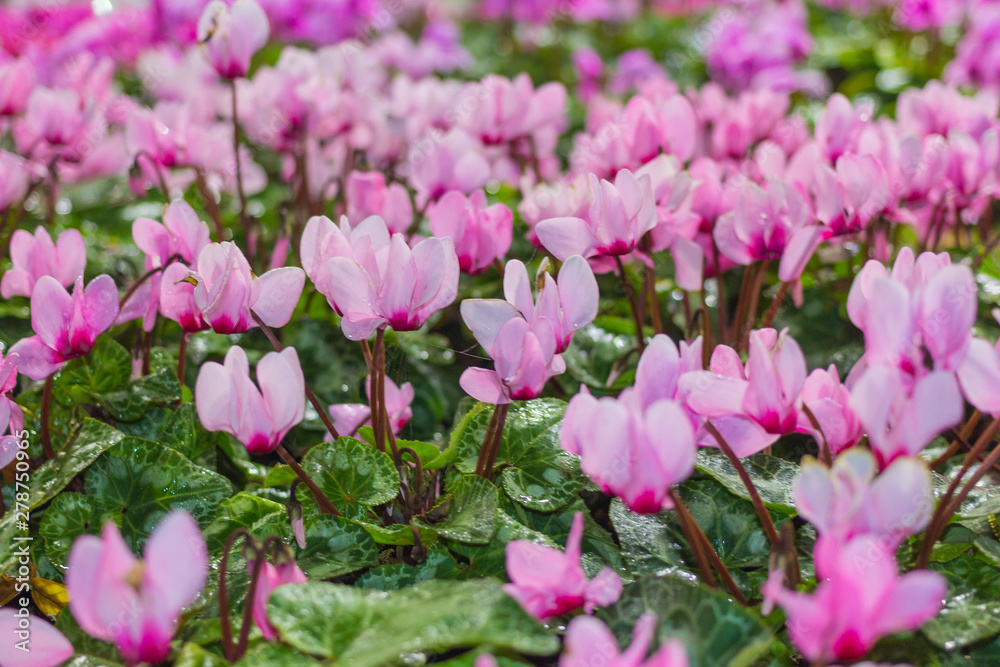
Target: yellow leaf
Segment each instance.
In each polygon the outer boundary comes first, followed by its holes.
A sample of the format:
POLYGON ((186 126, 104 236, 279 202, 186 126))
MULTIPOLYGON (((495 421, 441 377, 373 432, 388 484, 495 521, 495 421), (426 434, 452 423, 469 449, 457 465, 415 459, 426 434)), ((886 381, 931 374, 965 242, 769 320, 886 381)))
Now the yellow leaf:
POLYGON ((33 600, 40 610, 48 616, 58 616, 68 603, 68 594, 65 586, 53 581, 37 577, 30 580, 33 600))

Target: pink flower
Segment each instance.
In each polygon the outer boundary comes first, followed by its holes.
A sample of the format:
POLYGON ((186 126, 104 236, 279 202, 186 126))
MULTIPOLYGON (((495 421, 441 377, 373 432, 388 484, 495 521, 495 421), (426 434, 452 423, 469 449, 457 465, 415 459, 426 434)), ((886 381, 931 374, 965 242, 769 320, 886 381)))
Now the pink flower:
POLYGON ((818 587, 810 594, 789 590, 782 585, 780 569, 773 572, 764 587, 766 612, 775 602, 785 611, 789 633, 796 646, 808 660, 818 662, 837 660, 852 661, 860 659, 885 635, 914 630, 935 615, 941 607, 948 586, 939 574, 928 571, 912 571, 900 577, 892 549, 887 549, 874 535, 862 535, 844 544, 833 538, 821 537, 816 544, 815 559, 818 587))
MULTIPOLYGON (((362 340, 371 336, 377 329, 391 327, 396 331, 415 331, 435 312, 451 304, 457 295, 459 267, 452 239, 427 238, 410 249, 401 233, 390 236, 383 220, 373 216, 351 233, 351 245, 343 246, 347 236, 327 219, 314 218, 310 222, 317 221, 308 239, 323 238, 317 229, 325 225, 333 248, 324 265, 316 266, 324 255, 312 249, 310 260, 303 252, 303 264, 307 269, 321 272, 317 286, 344 316, 340 326, 350 340, 362 340)), ((308 237, 303 234, 303 245, 308 237)))
POLYGON ((737 264, 747 265, 760 260, 780 259, 779 279, 788 282, 798 278, 821 239, 822 226, 815 224, 805 199, 793 186, 778 180, 771 180, 766 191, 755 183, 748 180, 741 190, 733 210, 721 216, 714 228, 712 235, 720 253, 737 264))
POLYGON ((71 88, 50 88, 36 87, 29 98, 24 114, 15 122, 14 133, 16 143, 26 157, 32 157, 34 150, 41 141, 52 147, 65 148, 74 142, 87 125, 89 112, 79 94, 71 88))
POLYGON ((0 116, 17 116, 24 111, 31 92, 36 84, 36 76, 35 69, 28 57, 21 57, 0 65, 0 116))
POLYGON ((345 186, 345 192, 347 207, 347 216, 352 226, 356 226, 365 219, 372 216, 378 216, 383 219, 390 233, 406 234, 413 221, 413 209, 409 194, 402 183, 392 183, 387 188, 384 175, 378 171, 366 172, 353 171, 349 176, 345 186))
POLYGON ((86 252, 83 239, 79 231, 72 229, 63 231, 54 244, 47 230, 39 225, 33 235, 25 230, 16 230, 12 236, 10 250, 13 268, 5 273, 0 284, 0 294, 5 298, 11 298, 15 296, 31 296, 37 281, 43 276, 53 276, 61 286, 69 286, 82 276, 86 265, 86 252))
MULTIPOLYGON (((506 265, 503 284, 506 303, 514 307, 525 320, 533 322, 544 318, 553 327, 556 340, 556 353, 562 353, 568 348, 574 333, 592 322, 597 317, 599 296, 598 286, 592 270, 586 261, 580 256, 572 256, 565 260, 555 280, 546 270, 548 261, 544 259, 536 275, 535 283, 539 286, 537 297, 532 298, 532 285, 525 266, 520 260, 509 260, 506 265)), ((513 317, 517 314, 500 304, 504 303, 497 300, 489 300, 489 305, 477 300, 467 300, 492 309, 495 317, 503 317, 505 312, 513 317)))
POLYGON ((0 636, 5 637, 5 646, 4 667, 55 667, 62 664, 74 655, 74 648, 66 637, 47 621, 40 617, 29 614, 27 608, 2 608, 0 612, 0 636), (27 648, 21 650, 22 645, 27 648))
POLYGON ((189 280, 190 269, 182 263, 172 263, 163 271, 159 289, 159 311, 163 316, 180 324, 185 333, 193 333, 210 328, 204 319, 194 297, 195 287, 189 280))
POLYGON ((431 206, 428 212, 431 232, 438 237, 450 237, 455 245, 460 269, 463 273, 474 274, 482 272, 496 261, 500 261, 508 251, 512 240, 513 224, 513 215, 508 207, 500 203, 487 207, 485 192, 477 190, 468 197, 457 191, 449 192, 431 206))
POLYGON ((195 400, 199 417, 205 429, 215 432, 226 432, 236 437, 253 454, 270 452, 278 446, 290 430, 303 419, 305 406, 305 383, 296 350, 292 348, 265 354, 256 367, 257 386, 250 378, 248 358, 240 346, 233 346, 228 351, 223 364, 208 361, 200 367, 195 389, 195 400))
POLYGON ((695 433, 688 416, 676 401, 660 398, 647 405, 642 405, 642 398, 637 391, 626 389, 618 398, 604 397, 596 400, 585 387, 569 403, 560 432, 560 442, 563 449, 581 457, 582 471, 607 493, 620 497, 631 510, 641 513, 656 513, 673 506, 668 495, 669 488, 689 477, 693 471, 696 456, 695 433))
MULTIPOLYGON (((183 200, 175 200, 165 210, 162 223, 146 218, 139 218, 133 222, 132 235, 138 248, 146 253, 144 268, 148 271, 165 266, 178 259, 189 264, 195 261, 203 248, 209 244, 209 227, 200 220, 193 208, 183 200)), ((122 306, 118 321, 123 322, 143 316, 143 330, 152 331, 160 307, 165 272, 151 275, 122 306)), ((185 278, 188 270, 173 269, 170 277, 176 282, 185 278)), ((176 292, 176 285, 170 288, 176 292)))
POLYGON ((6 212, 14 205, 20 203, 28 193, 30 172, 24 159, 14 153, 0 150, 0 212, 6 212))
POLYGON ((186 511, 178 510, 166 515, 150 536, 144 548, 142 561, 136 558, 124 541, 116 525, 110 521, 105 524, 101 536, 85 535, 77 539, 70 552, 66 580, 72 614, 82 629, 97 639, 114 642, 127 664, 157 663, 168 658, 172 638, 184 607, 191 603, 205 585, 208 573, 208 558, 206 546, 198 525, 186 511))
POLYGON ((195 262, 203 248, 209 244, 209 228, 186 201, 178 199, 168 205, 163 215, 163 223, 147 218, 136 219, 132 227, 132 234, 137 246, 147 254, 147 269, 164 266, 172 256, 177 256, 188 264, 195 262))
POLYGON ((632 644, 623 652, 619 652, 617 640, 602 621, 590 616, 580 616, 573 619, 569 626, 566 634, 564 651, 559 660, 559 667, 591 667, 597 660, 603 667, 688 667, 688 658, 684 645, 676 639, 663 643, 658 651, 646 660, 646 655, 653 640, 656 627, 656 616, 648 612, 638 619, 633 630, 632 644))
POLYGON ((251 309, 270 327, 281 327, 289 322, 304 285, 305 273, 297 267, 285 267, 271 270, 259 277, 253 275, 244 254, 233 242, 207 244, 199 253, 196 267, 191 277, 197 281, 192 295, 204 321, 217 333, 242 333, 256 325, 251 316, 251 309))
POLYGON ((400 167, 399 172, 406 176, 418 194, 417 205, 424 206, 426 202, 436 200, 450 190, 457 190, 464 193, 470 193, 485 186, 491 175, 490 164, 484 156, 484 146, 463 130, 456 128, 439 137, 429 148, 424 146, 424 142, 418 142, 411 148, 406 160, 400 167))
POLYGON ((871 366, 854 383, 851 392, 851 404, 867 433, 870 444, 883 468, 898 457, 917 455, 938 434, 959 424, 964 416, 964 404, 960 390, 953 374, 942 371, 927 373, 908 388, 905 376, 896 368, 885 366, 871 366))
POLYGON ((23 429, 24 423, 23 413, 18 405, 10 398, 10 394, 16 385, 18 356, 10 353, 5 360, 0 352, 0 469, 5 468, 16 456, 21 440, 20 434, 23 429), (3 436, 9 430, 10 435, 3 436))
MULTIPOLYGON (((307 579, 305 575, 293 560, 279 562, 276 566, 268 562, 262 566, 255 591, 252 610, 253 619, 266 641, 275 641, 278 637, 278 632, 269 622, 266 609, 268 600, 274 589, 287 584, 306 583, 307 579)), ((254 561, 248 561, 247 565, 249 572, 254 570, 254 561)))
MULTIPOLYGON (((414 391, 412 385, 408 382, 398 386, 387 376, 385 382, 385 389, 386 411, 393 434, 398 434, 412 416, 411 404, 414 397, 414 391)), ((349 436, 354 434, 363 426, 371 424, 371 407, 363 404, 340 404, 329 406, 329 414, 333 419, 336 430, 343 436, 349 436)), ((371 377, 365 383, 366 392, 370 401, 371 393, 371 377)), ((327 438, 332 438, 331 434, 327 434, 327 438)))
POLYGON ((91 281, 85 289, 82 276, 77 278, 71 296, 55 277, 45 275, 39 278, 32 292, 31 301, 32 327, 37 335, 17 341, 9 351, 18 355, 20 372, 35 380, 45 379, 60 368, 66 361, 89 353, 97 337, 112 325, 119 311, 117 288, 111 276, 101 275, 91 281))
MULTIPOLYGON (((751 419, 770 434, 779 435, 794 431, 798 420, 797 404, 806 378, 806 364, 804 356, 796 341, 784 330, 779 334, 772 329, 762 329, 751 332, 749 357, 745 369, 735 350, 727 346, 717 346, 713 353, 709 371, 689 373, 681 380, 687 405, 694 413, 710 419, 735 415, 743 415, 751 419)), ((739 456, 744 456, 755 452, 746 452, 735 443, 729 442, 739 456)))
POLYGON ((197 38, 204 50, 207 60, 222 78, 233 79, 244 77, 248 72, 252 56, 267 43, 270 31, 267 15, 254 0, 237 0, 230 7, 220 0, 213 0, 205 8, 198 22, 197 31, 197 38))
POLYGON ((807 376, 802 386, 800 397, 801 404, 811 412, 819 427, 819 432, 804 409, 799 411, 797 427, 798 431, 812 434, 820 444, 826 442, 832 454, 837 454, 859 442, 863 433, 863 428, 850 403, 850 392, 840 381, 836 367, 832 363, 828 369, 816 369, 807 376))
POLYGON ((906 537, 922 531, 929 521, 934 502, 931 475, 926 463, 914 457, 899 457, 877 477, 877 461, 868 449, 852 448, 841 453, 830 468, 807 456, 794 488, 797 509, 801 517, 813 524, 820 535, 833 537, 843 542, 859 535, 872 535, 881 539, 883 544, 899 545, 906 537))
POLYGON ((462 373, 459 384, 470 395, 478 400, 496 404, 505 404, 515 400, 530 400, 540 396, 548 379, 565 371, 565 362, 556 351, 555 333, 551 323, 545 317, 530 323, 518 315, 515 309, 504 302, 496 302, 505 306, 506 313, 498 313, 499 309, 478 307, 486 300, 464 300, 461 306, 463 320, 472 331, 476 339, 494 361, 495 369, 469 368, 462 373))
POLYGON ((482 102, 471 107, 472 111, 462 125, 487 145, 498 145, 545 131, 558 135, 565 123, 564 119, 567 101, 567 91, 561 83, 551 82, 534 89, 530 76, 523 72, 512 80, 499 75, 488 75, 480 82, 469 85, 474 87, 476 98, 482 102))
POLYGON ((535 230, 542 245, 557 258, 565 260, 573 255, 580 255, 586 258, 597 256, 619 256, 628 254, 634 251, 640 239, 656 225, 656 204, 653 194, 651 181, 648 175, 637 178, 628 169, 617 173, 614 184, 604 180, 599 181, 593 174, 589 178, 589 185, 592 202, 587 219, 575 217, 555 218, 539 222, 535 230))
POLYGON ((523 606, 526 611, 541 620, 564 614, 583 607, 586 613, 590 613, 597 607, 613 604, 622 594, 622 581, 611 568, 605 567, 589 582, 581 564, 581 543, 584 530, 584 515, 577 511, 567 539, 565 551, 525 540, 512 541, 506 547, 506 570, 511 582, 502 588, 523 606))

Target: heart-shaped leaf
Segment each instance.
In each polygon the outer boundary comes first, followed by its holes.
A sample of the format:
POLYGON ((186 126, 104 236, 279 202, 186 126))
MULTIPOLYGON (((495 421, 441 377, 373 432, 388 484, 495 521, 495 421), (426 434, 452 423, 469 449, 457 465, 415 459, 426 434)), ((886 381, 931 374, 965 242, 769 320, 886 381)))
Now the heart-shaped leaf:
MULTIPOLYGON (((398 473, 389 455, 363 442, 352 438, 342 437, 333 442, 321 444, 309 450, 301 462, 302 467, 339 510, 349 517, 362 518, 364 509, 389 502, 398 494, 400 482, 398 473)), ((316 503, 308 490, 302 484, 298 491, 300 500, 312 504, 316 503)))
POLYGON ((452 475, 448 480, 446 490, 448 494, 443 502, 448 503, 448 513, 442 522, 434 524, 419 521, 415 521, 418 525, 434 530, 444 538, 468 544, 488 544, 495 531, 495 516, 497 509, 497 488, 488 481, 479 475, 452 475))

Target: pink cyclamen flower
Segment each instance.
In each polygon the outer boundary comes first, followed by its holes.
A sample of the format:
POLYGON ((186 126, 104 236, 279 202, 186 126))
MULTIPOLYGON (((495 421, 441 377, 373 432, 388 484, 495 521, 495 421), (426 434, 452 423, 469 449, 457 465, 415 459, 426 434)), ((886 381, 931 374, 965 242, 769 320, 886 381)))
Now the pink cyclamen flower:
POLYGON ((450 237, 454 243, 461 272, 468 274, 480 273, 497 261, 501 261, 510 248, 513 229, 513 214, 508 207, 500 203, 487 207, 485 192, 477 190, 468 197, 457 191, 450 191, 432 205, 428 213, 431 232, 438 237, 450 237))
MULTIPOLYGON (((390 236, 382 218, 372 217, 353 231, 351 238, 362 239, 352 246, 336 248, 337 255, 329 258, 321 269, 322 277, 317 285, 344 316, 341 325, 346 337, 355 341, 369 338, 376 330, 391 326, 396 332, 417 330, 435 312, 451 304, 457 295, 459 269, 457 256, 451 239, 427 238, 410 248, 401 233, 390 236)), ((344 234, 329 222, 328 235, 344 234)))
POLYGON ((62 664, 74 655, 74 648, 67 638, 50 623, 42 618, 29 614, 27 608, 2 608, 0 612, 0 633, 5 639, 4 667, 55 667, 62 664))
POLYGON ((936 436, 947 429, 958 425, 964 417, 964 404, 959 386, 953 375, 944 371, 930 372, 908 387, 906 376, 896 368, 885 366, 870 366, 855 382, 851 391, 851 405, 867 432, 870 445, 883 468, 900 456, 916 456, 936 436))
POLYGON ((742 188, 732 211, 721 216, 714 228, 712 235, 720 253, 737 264, 746 265, 762 260, 780 259, 779 278, 783 281, 792 281, 798 278, 821 239, 823 228, 814 222, 806 200, 796 188, 780 180, 771 180, 766 191, 755 183, 748 181, 742 188))
MULTIPOLYGON (((278 637, 278 632, 270 623, 267 616, 267 602, 273 590, 287 584, 304 583, 308 580, 305 575, 295 562, 291 560, 287 560, 274 565, 268 562, 263 564, 255 591, 252 610, 253 620, 267 641, 275 641, 278 637)), ((254 568, 254 561, 247 561, 248 570, 252 572, 254 568)))
POLYGON ((147 254, 147 269, 163 266, 175 255, 187 263, 194 263, 202 250, 210 242, 208 225, 202 221, 192 207, 185 200, 179 199, 170 203, 165 210, 162 223, 148 218, 136 219, 132 227, 133 237, 139 249, 147 254))
POLYGON ((16 230, 11 238, 10 251, 13 268, 5 273, 0 284, 0 297, 11 298, 15 296, 31 296, 37 280, 43 276, 52 276, 64 287, 73 284, 77 278, 83 275, 86 263, 86 251, 82 236, 78 230, 72 229, 63 231, 54 244, 47 230, 40 226, 35 229, 34 235, 24 230, 16 230))
POLYGON ((223 364, 208 361, 200 367, 195 389, 195 401, 199 417, 204 427, 209 431, 229 433, 237 438, 253 454, 270 452, 278 446, 290 430, 303 420, 305 407, 305 382, 296 350, 290 347, 280 352, 267 353, 256 366, 257 385, 250 379, 248 358, 242 348, 234 346, 228 350, 223 364))
MULTIPOLYGON (((414 391, 412 386, 408 381, 399 386, 389 378, 385 377, 385 389, 386 411, 392 432, 397 435, 412 416, 411 404, 414 397, 414 391)), ((329 406, 329 414, 333 419, 336 430, 343 436, 349 436, 354 434, 363 426, 371 424, 371 409, 369 405, 359 404, 340 404, 329 406)), ((370 401, 371 393, 371 377, 365 383, 366 392, 370 401)), ((332 438, 331 434, 327 434, 327 438, 332 438)))
POLYGON ((36 84, 36 73, 30 59, 23 56, 0 65, 0 116, 16 116, 23 112, 32 90, 36 84))
POLYGON ((581 564, 581 545, 584 529, 584 515, 578 511, 574 517, 564 551, 551 547, 524 540, 511 541, 506 547, 506 571, 512 583, 504 585, 504 590, 532 615, 541 620, 564 614, 583 607, 590 614, 596 607, 610 605, 617 601, 622 591, 622 581, 611 568, 605 567, 592 580, 588 580, 581 564))
POLYGON ((242 333, 255 326, 251 310, 269 327, 281 327, 289 322, 304 285, 305 273, 297 267, 284 267, 270 270, 259 277, 254 276, 242 251, 233 242, 210 243, 201 250, 192 277, 197 283, 192 294, 203 319, 217 333, 242 333))
POLYGON ((117 286, 110 276, 100 275, 84 287, 82 275, 77 278, 71 296, 55 277, 45 275, 38 279, 31 296, 31 310, 32 326, 36 335, 19 341, 11 347, 10 352, 19 355, 19 371, 35 380, 43 380, 59 369, 66 361, 89 353, 97 337, 114 323, 119 310, 117 286))
POLYGON ((28 193, 30 173, 28 163, 20 156, 7 151, 0 150, 0 212, 6 212, 13 206, 21 202, 28 193))
POLYGON ((630 170, 623 169, 616 175, 614 184, 593 175, 589 176, 589 189, 592 200, 587 219, 576 217, 555 218, 541 221, 534 229, 542 245, 557 258, 564 260, 574 255, 580 255, 586 258, 597 256, 621 256, 633 252, 641 238, 656 226, 656 203, 649 174, 637 178, 630 170))
POLYGON ((177 510, 166 515, 152 533, 145 545, 142 560, 135 558, 113 521, 105 523, 101 536, 85 535, 75 540, 69 556, 66 583, 70 599, 69 605, 75 619, 83 630, 95 638, 115 643, 127 664, 134 665, 140 663, 154 664, 166 659, 170 652, 170 644, 183 609, 194 600, 206 583, 208 572, 208 558, 206 546, 198 525, 188 512, 177 510))
POLYGON ((414 214, 410 195, 402 183, 393 183, 386 186, 384 175, 380 172, 362 172, 354 171, 349 175, 345 187, 345 192, 347 207, 347 216, 353 226, 372 216, 380 216, 391 233, 406 234, 413 221, 414 214))
MULTIPOLYGON (((806 378, 806 362, 801 348, 785 329, 779 334, 772 329, 762 329, 751 332, 749 357, 745 369, 735 349, 720 344, 713 352, 709 371, 687 374, 682 381, 686 404, 694 413, 710 419, 738 415, 747 416, 770 434, 779 435, 794 431, 798 422, 797 404, 806 378)), ((742 457, 754 453, 730 442, 737 454, 742 457)))
POLYGON ((591 667, 597 658, 604 667, 688 667, 688 659, 685 647, 679 640, 670 640, 662 644, 658 651, 647 659, 646 657, 655 634, 656 616, 647 612, 638 619, 633 630, 632 644, 624 652, 620 652, 616 638, 602 621, 590 616, 580 616, 573 619, 567 630, 564 650, 559 661, 559 667, 591 667))
POLYGON ((207 60, 221 77, 228 79, 240 78, 247 74, 252 56, 267 43, 270 31, 267 15, 254 0, 236 0, 231 7, 220 0, 213 0, 205 8, 199 20, 197 28, 197 37, 204 50, 207 60))
MULTIPOLYGON (((563 263, 556 278, 546 271, 549 263, 544 259, 536 274, 535 283, 538 288, 537 297, 532 298, 532 285, 525 266, 520 260, 509 260, 505 267, 503 285, 506 302, 515 308, 523 318, 531 322, 544 318, 553 326, 556 339, 556 353, 562 353, 568 348, 574 333, 591 323, 597 317, 599 298, 598 286, 592 270, 588 263, 580 256, 572 256, 563 263)), ((502 316, 503 306, 493 304, 497 316, 502 316)), ((495 304, 504 302, 490 301, 495 304)))
POLYGON ((811 594, 785 589, 780 569, 773 572, 764 587, 766 612, 775 603, 785 611, 789 633, 795 645, 808 660, 823 663, 834 660, 854 661, 861 658, 885 635, 914 630, 935 615, 941 607, 948 585, 939 574, 928 571, 914 571, 900 576, 892 549, 888 549, 875 535, 862 535, 844 544, 833 538, 822 537, 816 542, 815 555, 817 578, 821 583, 811 594))
POLYGON ((863 434, 863 428, 850 403, 850 392, 841 382, 836 367, 832 364, 826 369, 815 369, 805 379, 799 397, 801 408, 798 413, 797 430, 814 436, 819 444, 825 442, 832 454, 837 454, 859 442, 863 434))
POLYGON ((806 458, 794 487, 796 506, 800 516, 815 526, 819 534, 845 541, 860 535, 873 535, 881 539, 883 544, 899 545, 903 539, 924 529, 929 521, 934 502, 931 474, 926 463, 914 457, 899 457, 879 475, 876 459, 868 449, 852 448, 841 453, 830 468, 810 457, 806 458))
POLYGON ((461 305, 462 319, 472 331, 476 339, 494 361, 495 369, 467 368, 460 378, 460 384, 467 393, 478 400, 496 404, 505 404, 515 400, 530 400, 540 396, 549 378, 565 372, 565 362, 556 351, 556 336, 552 323, 545 317, 528 323, 510 304, 497 300, 464 300, 461 305), (493 304, 501 304, 501 308, 493 308, 493 304))
POLYGON ((672 486, 688 478, 694 469, 696 455, 695 434, 690 419, 678 403, 668 399, 659 399, 644 407, 638 392, 627 389, 616 399, 611 397, 594 398, 585 387, 570 401, 560 432, 560 442, 563 449, 581 457, 582 471, 607 493, 620 497, 629 508, 638 513, 657 513, 674 505, 667 494, 672 486))
POLYGON ((185 333, 192 333, 204 330, 210 327, 205 321, 194 297, 195 287, 189 280, 190 269, 182 263, 172 263, 163 271, 159 291, 159 311, 163 316, 180 324, 185 333))
POLYGON ((10 393, 16 385, 18 356, 9 354, 5 360, 0 352, 0 469, 5 468, 16 456, 21 440, 20 435, 23 429, 24 421, 23 414, 20 408, 10 397, 10 393), (9 430, 10 435, 2 435, 9 430))

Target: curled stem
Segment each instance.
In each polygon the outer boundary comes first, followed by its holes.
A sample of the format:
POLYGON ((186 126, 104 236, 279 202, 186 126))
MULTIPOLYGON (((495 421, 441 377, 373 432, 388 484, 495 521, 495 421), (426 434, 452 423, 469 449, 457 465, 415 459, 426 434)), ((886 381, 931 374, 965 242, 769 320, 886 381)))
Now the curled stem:
POLYGON ((284 462, 291 467, 298 477, 309 489, 316 500, 320 512, 324 514, 332 514, 338 516, 343 516, 332 502, 305 471, 283 445, 278 445, 275 451, 284 462))
POLYGON ((734 467, 747 490, 756 511, 760 519, 766 534, 773 548, 777 548, 780 542, 778 534, 772 519, 768 513, 759 494, 748 473, 742 463, 723 436, 710 421, 705 421, 705 427, 716 440, 720 448, 734 467))

